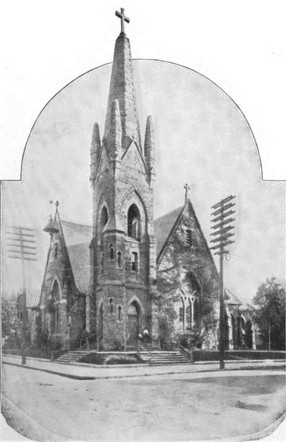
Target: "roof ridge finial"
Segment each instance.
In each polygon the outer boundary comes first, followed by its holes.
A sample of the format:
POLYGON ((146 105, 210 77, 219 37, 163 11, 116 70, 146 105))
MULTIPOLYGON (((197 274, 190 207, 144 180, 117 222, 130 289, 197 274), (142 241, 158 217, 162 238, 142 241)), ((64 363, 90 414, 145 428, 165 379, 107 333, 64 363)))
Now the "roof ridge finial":
POLYGON ((120 8, 120 12, 116 11, 115 14, 115 15, 121 19, 121 33, 125 34, 125 22, 129 23, 130 21, 130 19, 129 18, 125 16, 124 9, 125 8, 120 8))
POLYGON ((190 186, 186 183, 184 187, 185 191, 185 205, 189 200, 189 194, 190 186))

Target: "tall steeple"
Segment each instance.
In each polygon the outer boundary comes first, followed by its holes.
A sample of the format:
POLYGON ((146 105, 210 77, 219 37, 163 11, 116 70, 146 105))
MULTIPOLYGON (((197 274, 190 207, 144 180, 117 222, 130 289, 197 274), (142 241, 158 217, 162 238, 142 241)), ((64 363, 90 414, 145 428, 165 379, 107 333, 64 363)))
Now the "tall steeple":
POLYGON ((124 346, 137 346, 138 332, 147 328, 155 346, 158 345, 158 326, 156 268, 156 245, 153 218, 154 151, 155 147, 151 116, 147 120, 144 147, 141 143, 132 67, 132 60, 129 40, 126 36, 124 26, 129 20, 122 9, 115 15, 121 18, 121 32, 116 40, 107 107, 104 135, 101 143, 98 125, 95 123, 91 147, 91 182, 93 190, 93 238, 90 246, 91 260, 91 269, 90 292, 86 302, 86 317, 89 330, 95 332, 100 346, 105 349, 113 349, 116 342, 124 346), (130 320, 136 312, 135 323, 130 320))
POLYGON ((114 121, 112 116, 113 112, 114 100, 118 100, 121 123, 122 131, 122 148, 124 152, 127 149, 133 139, 137 143, 140 150, 142 151, 136 101, 134 83, 133 78, 132 59, 129 39, 125 36, 124 21, 129 22, 129 19, 124 14, 124 9, 121 9, 121 13, 117 12, 116 15, 121 18, 121 32, 118 37, 115 44, 114 54, 109 94, 103 141, 109 152, 112 148, 112 133, 114 133, 113 125, 114 121))

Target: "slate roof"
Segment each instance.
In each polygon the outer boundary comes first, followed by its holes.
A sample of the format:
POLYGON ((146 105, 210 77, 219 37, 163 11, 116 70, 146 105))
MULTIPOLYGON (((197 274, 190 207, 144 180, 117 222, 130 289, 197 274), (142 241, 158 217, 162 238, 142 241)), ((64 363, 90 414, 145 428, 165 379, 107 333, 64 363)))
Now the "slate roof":
POLYGON ((171 231, 175 223, 179 216, 182 212, 185 206, 181 206, 162 216, 154 221, 154 231, 157 243, 157 257, 158 257, 171 231))
POLYGON ((65 242, 74 278, 77 289, 82 293, 86 293, 89 287, 90 273, 90 254, 89 247, 92 237, 92 227, 90 226, 64 221, 61 221, 61 224, 65 242))
POLYGON ((89 243, 91 241, 92 237, 92 227, 87 225, 79 224, 71 222, 65 221, 61 221, 61 224, 64 236, 65 242, 67 247, 76 245, 77 244, 89 243))
POLYGON ((77 289, 82 293, 86 293, 88 289, 89 285, 90 277, 90 253, 89 246, 90 242, 86 242, 88 243, 76 244, 67 248, 68 254, 74 278, 77 289))
POLYGON ((236 305, 241 306, 242 304, 242 303, 238 298, 233 292, 226 288, 225 291, 225 297, 226 303, 232 305, 236 305))

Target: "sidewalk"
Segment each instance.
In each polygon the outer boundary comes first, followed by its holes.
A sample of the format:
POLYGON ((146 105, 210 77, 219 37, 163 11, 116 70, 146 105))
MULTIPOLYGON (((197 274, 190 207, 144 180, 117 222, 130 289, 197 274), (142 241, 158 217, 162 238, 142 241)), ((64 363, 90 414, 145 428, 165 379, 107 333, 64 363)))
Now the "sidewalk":
MULTIPOLYGON (((27 357, 26 365, 21 365, 21 356, 3 355, 2 360, 3 364, 19 366, 23 368, 42 371, 53 374, 79 380, 114 379, 121 378, 160 375, 199 372, 208 372, 219 371, 219 361, 199 362, 192 364, 173 365, 151 366, 146 364, 131 365, 103 366, 79 363, 65 364, 61 364, 54 361, 27 357)), ((225 370, 255 369, 259 369, 263 368, 268 369, 274 367, 283 370, 285 367, 285 360, 249 360, 245 361, 225 361, 225 370)))

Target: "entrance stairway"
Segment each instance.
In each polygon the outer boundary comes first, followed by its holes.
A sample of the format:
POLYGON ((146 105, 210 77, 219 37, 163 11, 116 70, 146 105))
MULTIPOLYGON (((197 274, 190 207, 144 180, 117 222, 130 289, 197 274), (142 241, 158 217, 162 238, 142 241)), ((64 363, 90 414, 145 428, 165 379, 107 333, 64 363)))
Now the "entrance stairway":
POLYGON ((55 360, 58 363, 68 364, 70 363, 77 362, 84 356, 90 353, 90 350, 76 350, 74 351, 69 351, 63 354, 55 360))
MULTIPOLYGON (((144 363, 154 365, 170 365, 185 364, 190 363, 190 358, 185 352, 181 352, 178 350, 174 351, 140 351, 140 358, 144 363)), ((70 351, 63 354, 58 358, 56 360, 57 363, 68 364, 79 361, 84 356, 95 351, 89 350, 77 350, 75 351, 70 351)), ((133 354, 135 356, 137 352, 115 352, 102 352, 103 355, 115 354, 124 356, 133 354)))
POLYGON ((143 361, 152 365, 170 365, 185 364, 190 363, 190 357, 185 353, 178 350, 174 351, 152 351, 150 352, 140 351, 140 357, 143 361))

